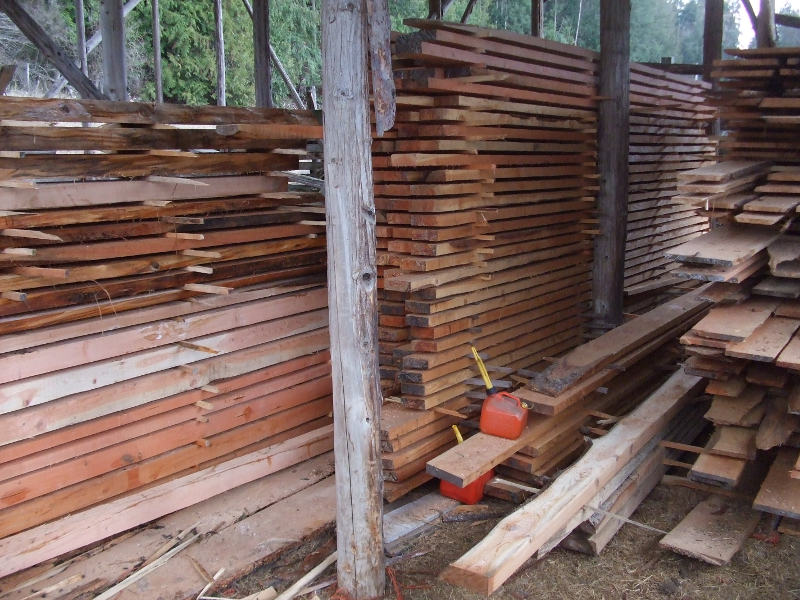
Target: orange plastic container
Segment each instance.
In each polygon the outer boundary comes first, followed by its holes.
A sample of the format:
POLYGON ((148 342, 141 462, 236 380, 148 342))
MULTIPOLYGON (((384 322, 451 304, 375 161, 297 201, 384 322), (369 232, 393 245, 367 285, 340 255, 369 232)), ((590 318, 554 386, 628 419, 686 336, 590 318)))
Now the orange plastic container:
POLYGON ((520 399, 506 392, 499 392, 491 395, 484 400, 480 418, 480 430, 485 433, 509 439, 517 439, 521 434, 527 423, 528 415, 528 410, 522 406, 520 399))
POLYGON ((462 488, 444 480, 440 480, 440 493, 444 496, 454 499, 462 503, 471 505, 479 502, 482 498, 485 485, 494 475, 493 469, 489 471, 471 483, 462 488))

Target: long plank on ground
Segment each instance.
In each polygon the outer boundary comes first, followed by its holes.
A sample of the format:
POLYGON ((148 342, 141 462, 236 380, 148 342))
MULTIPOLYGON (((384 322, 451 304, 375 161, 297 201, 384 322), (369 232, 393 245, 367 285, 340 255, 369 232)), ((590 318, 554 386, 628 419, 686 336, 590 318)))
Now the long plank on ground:
POLYGON ((499 523, 488 536, 446 569, 441 578, 450 582, 487 595, 496 590, 592 498, 599 488, 606 484, 622 468, 629 457, 633 456, 661 429, 672 419, 691 396, 702 389, 703 379, 678 371, 634 411, 620 421, 608 434, 597 440, 584 456, 557 478, 554 483, 535 499, 499 523))

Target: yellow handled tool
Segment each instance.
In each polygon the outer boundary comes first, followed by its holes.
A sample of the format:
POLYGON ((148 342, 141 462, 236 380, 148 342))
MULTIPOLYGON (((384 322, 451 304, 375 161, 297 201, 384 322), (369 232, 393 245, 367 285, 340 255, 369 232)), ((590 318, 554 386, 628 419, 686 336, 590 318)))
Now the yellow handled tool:
POLYGON ((489 376, 485 366, 477 350, 474 346, 471 346, 471 349, 486 387, 487 391, 487 395, 490 395, 497 392, 489 376))

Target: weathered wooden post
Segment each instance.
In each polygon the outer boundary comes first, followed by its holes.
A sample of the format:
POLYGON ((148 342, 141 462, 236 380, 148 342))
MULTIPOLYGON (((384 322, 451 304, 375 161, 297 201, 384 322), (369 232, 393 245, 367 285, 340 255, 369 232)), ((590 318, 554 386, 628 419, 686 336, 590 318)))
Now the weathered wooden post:
POLYGON ((775 12, 775 0, 761 0, 759 13, 757 19, 757 26, 756 33, 757 47, 774 47, 776 43, 775 12))
POLYGON ((102 36, 103 78, 104 92, 113 100, 128 101, 127 80, 127 65, 125 49, 125 33, 122 0, 100 0, 100 29, 102 36))
POLYGON ((217 101, 217 105, 222 106, 226 106, 226 76, 225 53, 224 33, 222 0, 214 0, 215 32, 215 45, 216 61, 217 83, 216 89, 217 101))
POLYGON ((705 4, 704 23, 703 56, 703 78, 707 81, 711 81, 711 72, 714 60, 720 59, 722 55, 724 3, 723 0, 706 0, 705 4))
POLYGON ((544 0, 531 0, 531 35, 537 37, 541 37, 543 24, 543 8, 544 0))
POLYGON ((252 15, 254 38, 254 75, 256 107, 273 107, 271 66, 269 57, 270 39, 269 0, 253 0, 253 11, 252 15))
POLYGON ((151 0, 151 10, 153 25, 153 46, 154 68, 155 92, 157 103, 163 103, 163 82, 162 71, 161 48, 161 40, 160 17, 159 0, 151 0))
POLYGON ((598 131, 597 135, 599 184, 598 201, 599 234, 594 241, 593 284, 593 315, 595 325, 601 328, 612 327, 622 323, 623 315, 625 242, 627 222, 630 86, 629 67, 629 33, 631 0, 601 0, 599 92, 598 131))
POLYGON ((375 218, 371 158, 371 146, 367 57, 366 2, 371 0, 324 0, 322 16, 323 50, 323 91, 329 304, 334 408, 337 503, 338 586, 346 593, 359 600, 383 596, 384 584, 381 459, 378 439, 381 401, 377 355, 377 288, 375 218))

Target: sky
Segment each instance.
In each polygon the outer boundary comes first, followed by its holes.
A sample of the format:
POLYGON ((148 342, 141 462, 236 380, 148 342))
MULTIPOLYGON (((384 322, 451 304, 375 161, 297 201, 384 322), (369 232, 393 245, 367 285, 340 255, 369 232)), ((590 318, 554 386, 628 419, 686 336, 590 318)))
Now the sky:
MULTIPOLYGON (((754 34, 750 21, 743 7, 741 2, 737 2, 738 6, 738 16, 740 25, 739 48, 748 48, 754 34)), ((800 0, 776 0, 775 5, 778 12, 788 5, 795 10, 800 11, 800 0)), ((752 0, 751 4, 758 10, 758 2, 752 0)))

